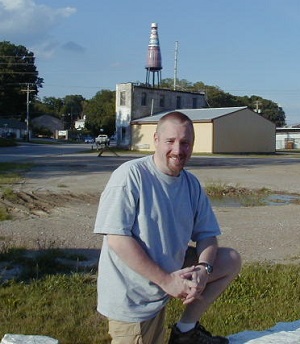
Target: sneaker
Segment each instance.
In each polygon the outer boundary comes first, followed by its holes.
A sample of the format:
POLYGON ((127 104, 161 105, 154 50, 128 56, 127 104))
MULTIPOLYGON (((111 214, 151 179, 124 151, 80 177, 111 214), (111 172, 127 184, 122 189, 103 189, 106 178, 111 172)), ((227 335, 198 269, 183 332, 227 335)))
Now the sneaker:
POLYGON ((219 336, 214 336, 209 332, 202 326, 201 326, 198 321, 193 329, 184 333, 179 330, 176 325, 173 326, 171 332, 170 338, 168 344, 227 344, 230 342, 227 338, 219 336))

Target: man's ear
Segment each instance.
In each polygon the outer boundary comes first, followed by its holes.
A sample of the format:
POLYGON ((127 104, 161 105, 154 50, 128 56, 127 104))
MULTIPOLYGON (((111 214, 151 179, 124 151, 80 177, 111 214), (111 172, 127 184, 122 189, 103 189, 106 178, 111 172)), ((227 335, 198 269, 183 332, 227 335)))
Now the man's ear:
POLYGON ((156 145, 158 141, 158 135, 156 131, 154 134, 154 144, 156 145))

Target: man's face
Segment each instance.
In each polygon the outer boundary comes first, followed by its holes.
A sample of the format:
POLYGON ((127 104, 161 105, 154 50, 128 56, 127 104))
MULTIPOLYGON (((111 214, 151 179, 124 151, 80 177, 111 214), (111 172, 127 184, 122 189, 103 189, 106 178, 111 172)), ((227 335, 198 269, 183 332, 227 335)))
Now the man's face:
POLYGON ((191 156, 193 147, 194 139, 193 130, 190 124, 169 121, 164 123, 158 132, 154 136, 154 142, 156 150, 154 156, 154 161, 159 170, 168 175, 174 176, 178 176, 191 156))

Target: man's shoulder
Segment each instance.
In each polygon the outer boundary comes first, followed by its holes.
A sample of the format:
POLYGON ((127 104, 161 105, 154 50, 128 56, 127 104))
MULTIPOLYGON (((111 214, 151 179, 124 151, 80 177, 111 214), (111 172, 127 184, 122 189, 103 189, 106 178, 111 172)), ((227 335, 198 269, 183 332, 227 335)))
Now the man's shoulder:
POLYGON ((148 164, 149 162, 150 156, 143 156, 145 157, 136 158, 127 161, 120 165, 117 169, 118 171, 119 169, 124 171, 133 169, 132 170, 140 168, 140 167, 148 164))
POLYGON ((150 156, 144 156, 146 157, 137 158, 130 160, 127 161, 123 163, 112 173, 112 177, 114 178, 121 179, 127 178, 127 177, 132 175, 139 174, 141 169, 149 168, 150 160, 150 156))

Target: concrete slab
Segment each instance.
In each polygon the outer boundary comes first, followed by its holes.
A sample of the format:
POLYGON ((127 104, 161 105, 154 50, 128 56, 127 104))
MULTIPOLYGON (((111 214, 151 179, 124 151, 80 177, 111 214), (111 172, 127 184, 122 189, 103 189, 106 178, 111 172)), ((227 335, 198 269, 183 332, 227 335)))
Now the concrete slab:
POLYGON ((12 334, 5 334, 0 344, 59 344, 58 340, 52 338, 47 336, 33 335, 12 334))
POLYGON ((300 320, 292 322, 285 322, 279 323, 275 326, 267 330, 263 331, 246 331, 236 334, 229 336, 230 344, 292 344, 300 344, 300 320))

